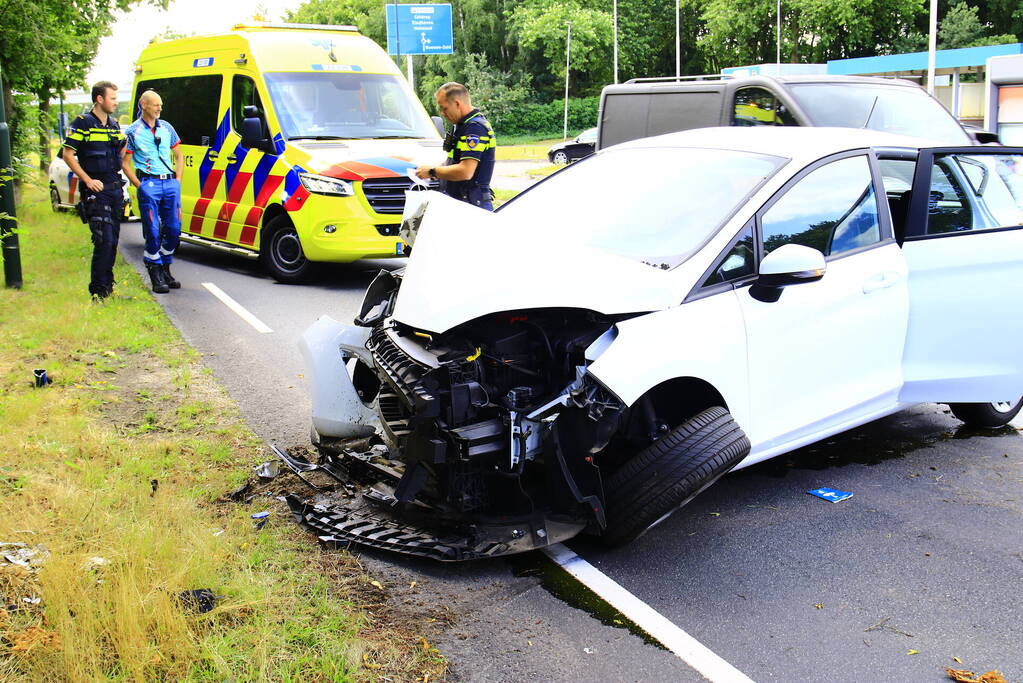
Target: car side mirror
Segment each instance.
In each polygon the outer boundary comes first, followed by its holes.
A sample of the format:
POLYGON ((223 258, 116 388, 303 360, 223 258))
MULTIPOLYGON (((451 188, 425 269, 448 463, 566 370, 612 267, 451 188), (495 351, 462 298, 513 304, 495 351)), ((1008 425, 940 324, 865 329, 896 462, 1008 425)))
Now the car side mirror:
POLYGON ((753 298, 761 302, 772 303, 779 299, 783 288, 794 285, 819 281, 825 275, 826 265, 824 255, 816 249, 796 244, 786 244, 769 253, 761 262, 758 278, 751 288, 750 293, 753 298))
POLYGON ((431 119, 435 126, 439 134, 443 137, 446 135, 443 120, 440 116, 431 116, 431 119))
POLYGON ((243 108, 244 117, 242 122, 241 141, 242 145, 251 149, 259 149, 265 152, 272 153, 276 151, 271 140, 265 137, 264 132, 265 128, 261 112, 255 105, 248 105, 243 108))

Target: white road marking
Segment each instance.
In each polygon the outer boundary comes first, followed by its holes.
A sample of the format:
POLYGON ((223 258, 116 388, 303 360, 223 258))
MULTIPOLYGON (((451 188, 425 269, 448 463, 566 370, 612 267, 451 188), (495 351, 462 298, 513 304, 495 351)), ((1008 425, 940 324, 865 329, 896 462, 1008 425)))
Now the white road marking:
POLYGON ((205 288, 229 308, 259 332, 264 334, 273 332, 273 330, 266 325, 227 294, 216 285, 205 281, 202 285, 205 288))
POLYGON ((703 645, 683 630, 562 544, 557 544, 545 547, 542 551, 566 571, 615 608, 712 683, 754 683, 751 679, 703 645))

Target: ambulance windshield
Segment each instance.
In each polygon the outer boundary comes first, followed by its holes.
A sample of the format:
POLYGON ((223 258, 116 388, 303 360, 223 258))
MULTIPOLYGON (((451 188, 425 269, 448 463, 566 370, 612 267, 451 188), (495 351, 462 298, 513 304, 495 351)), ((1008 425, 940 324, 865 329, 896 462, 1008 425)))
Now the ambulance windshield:
POLYGON ((287 139, 348 139, 437 138, 439 133, 405 82, 395 75, 327 72, 306 73, 267 73, 266 80, 279 122, 287 139))

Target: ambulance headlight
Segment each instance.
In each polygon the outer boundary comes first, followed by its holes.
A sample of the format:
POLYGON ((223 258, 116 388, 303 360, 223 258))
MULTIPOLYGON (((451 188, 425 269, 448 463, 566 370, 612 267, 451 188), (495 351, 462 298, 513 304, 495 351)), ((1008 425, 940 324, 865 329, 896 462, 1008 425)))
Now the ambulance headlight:
POLYGON ((340 196, 351 196, 355 194, 351 183, 338 179, 319 175, 304 173, 299 173, 298 176, 304 188, 311 193, 318 194, 340 196))

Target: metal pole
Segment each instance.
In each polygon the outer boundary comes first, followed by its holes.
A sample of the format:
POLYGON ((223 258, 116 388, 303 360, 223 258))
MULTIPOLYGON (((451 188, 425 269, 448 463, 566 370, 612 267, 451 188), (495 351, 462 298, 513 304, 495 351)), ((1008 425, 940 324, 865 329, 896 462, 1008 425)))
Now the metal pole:
POLYGON ((676 78, 680 78, 680 17, 680 4, 679 0, 676 0, 675 5, 675 21, 676 25, 675 40, 675 44, 676 54, 675 58, 676 74, 676 78))
MULTIPOLYGON (((0 94, 0 253, 2 257, 6 287, 18 289, 22 287, 22 275, 14 195, 14 176, 11 161, 11 150, 9 133, 2 94, 0 94)), ((0 72, 0 93, 2 93, 2 72, 0 72)))
POLYGON ((400 49, 400 24, 398 14, 398 4, 397 0, 394 0, 393 4, 394 10, 395 43, 396 49, 396 62, 400 65, 400 58, 401 54, 400 49))
POLYGON ((567 28, 566 63, 565 87, 564 116, 563 140, 567 140, 568 108, 569 78, 570 59, 571 39, 571 22, 567 22, 567 28))
POLYGON ((781 62, 780 60, 781 46, 781 0, 777 0, 776 21, 776 64, 778 65, 776 75, 780 76, 781 74, 780 66, 781 62))
POLYGON ((409 54, 406 55, 407 63, 407 76, 409 84, 414 93, 415 91, 414 74, 413 65, 413 55, 409 54))
POLYGON ((617 0, 614 0, 613 5, 613 51, 614 73, 614 82, 616 85, 619 81, 618 58, 618 23, 617 0))
POLYGON ((928 60, 927 87, 928 93, 934 95, 935 87, 936 47, 937 25, 937 0, 930 0, 929 35, 928 60))

